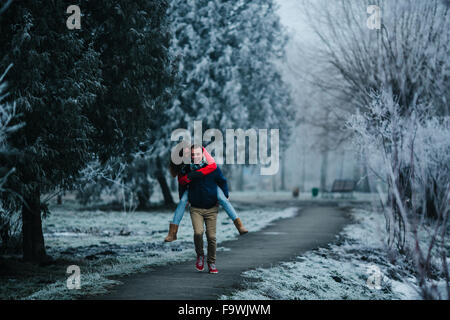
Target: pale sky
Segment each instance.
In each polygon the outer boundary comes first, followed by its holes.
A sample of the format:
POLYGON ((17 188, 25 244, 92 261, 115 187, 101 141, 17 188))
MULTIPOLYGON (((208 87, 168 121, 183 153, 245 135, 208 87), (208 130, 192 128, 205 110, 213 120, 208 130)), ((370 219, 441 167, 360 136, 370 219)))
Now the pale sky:
POLYGON ((279 13, 281 20, 282 24, 288 29, 289 33, 293 35, 295 40, 303 42, 306 41, 313 41, 313 34, 311 30, 308 25, 307 18, 304 13, 302 9, 301 1, 297 0, 276 0, 279 6, 279 13))

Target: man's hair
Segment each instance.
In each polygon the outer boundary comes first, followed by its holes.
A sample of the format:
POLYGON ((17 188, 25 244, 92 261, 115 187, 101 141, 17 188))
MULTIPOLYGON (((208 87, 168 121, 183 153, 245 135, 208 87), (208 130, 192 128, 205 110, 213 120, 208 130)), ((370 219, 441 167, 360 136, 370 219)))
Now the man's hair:
POLYGON ((192 144, 191 146, 191 150, 195 149, 200 148, 203 150, 203 146, 201 145, 196 144, 192 144))

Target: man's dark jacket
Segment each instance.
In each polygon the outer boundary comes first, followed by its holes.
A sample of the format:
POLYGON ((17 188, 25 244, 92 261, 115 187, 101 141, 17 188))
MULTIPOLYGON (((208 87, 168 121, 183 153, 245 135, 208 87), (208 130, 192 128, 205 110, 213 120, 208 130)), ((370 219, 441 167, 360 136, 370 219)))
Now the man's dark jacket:
POLYGON ((225 196, 229 197, 227 182, 226 178, 223 175, 219 167, 211 173, 194 178, 188 185, 183 186, 179 184, 179 194, 180 198, 187 189, 189 190, 188 195, 189 201, 192 206, 198 208, 202 208, 207 209, 211 208, 216 205, 217 201, 217 185, 221 188, 225 196))

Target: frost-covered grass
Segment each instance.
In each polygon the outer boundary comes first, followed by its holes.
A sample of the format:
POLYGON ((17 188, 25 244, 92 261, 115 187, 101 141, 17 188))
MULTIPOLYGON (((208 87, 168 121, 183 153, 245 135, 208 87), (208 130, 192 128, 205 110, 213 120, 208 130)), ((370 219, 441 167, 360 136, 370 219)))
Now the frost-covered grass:
POLYGON ((420 299, 411 263, 400 259, 393 261, 386 253, 385 246, 384 215, 355 208, 352 212, 353 223, 345 227, 343 231, 337 236, 336 242, 325 247, 314 250, 296 258, 295 261, 286 262, 271 268, 260 268, 244 272, 243 276, 247 279, 242 288, 223 296, 219 299, 281 299, 285 300, 298 299, 420 299), (379 286, 375 289, 377 282, 366 281, 380 279, 379 286), (381 271, 381 276, 377 277, 377 270, 381 271))
POLYGON ((353 197, 349 198, 343 198, 339 193, 333 194, 335 195, 330 194, 325 197, 324 198, 320 192, 317 197, 313 197, 310 189, 300 193, 298 198, 293 198, 291 191, 267 191, 251 190, 249 191, 245 191, 237 192, 233 193, 233 199, 238 201, 245 202, 250 202, 262 200, 267 201, 296 201, 300 202, 304 201, 323 202, 327 202, 331 200, 340 202, 341 201, 346 202, 350 200, 353 202, 370 202, 379 199, 379 194, 374 193, 370 193, 354 192, 353 197))
MULTIPOLYGON (((130 213, 94 211, 80 211, 69 206, 61 207, 54 206, 49 217, 44 220, 43 227, 47 253, 57 260, 55 264, 45 267, 27 265, 28 271, 19 275, 11 269, 9 274, 0 275, 0 299, 66 299, 81 298, 86 295, 105 293, 109 287, 120 283, 119 276, 149 270, 155 266, 179 262, 196 258, 193 242, 193 231, 188 210, 185 211, 185 215, 180 225, 176 241, 169 243, 163 243, 173 214, 172 210, 159 210, 155 212, 134 212, 130 213), (66 284, 67 276, 66 268, 73 263, 81 268, 81 290, 68 290, 66 284)), ((298 208, 279 209, 273 208, 243 207, 235 206, 239 215, 250 232, 258 231, 274 220, 294 216, 298 208)), ((223 241, 237 239, 238 233, 234 225, 221 208, 218 217, 217 232, 218 251, 222 250, 219 244, 223 241)), ((23 268, 23 263, 16 262, 18 267, 23 268)))

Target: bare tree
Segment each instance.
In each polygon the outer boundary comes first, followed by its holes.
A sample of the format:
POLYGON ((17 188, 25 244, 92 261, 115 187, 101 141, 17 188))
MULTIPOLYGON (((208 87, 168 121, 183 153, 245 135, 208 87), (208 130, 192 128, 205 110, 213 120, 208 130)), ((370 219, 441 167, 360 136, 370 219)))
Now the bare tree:
POLYGON ((392 91, 393 95, 399 97, 399 104, 405 111, 421 101, 427 101, 433 104, 439 114, 448 114, 449 91, 448 87, 450 28, 448 9, 437 0, 427 1, 413 0, 391 1, 382 0, 374 1, 363 0, 351 1, 339 0, 331 3, 327 1, 304 1, 304 8, 310 17, 311 25, 323 45, 317 49, 316 54, 322 56, 326 68, 331 67, 335 72, 329 77, 316 76, 315 80, 320 87, 334 89, 353 106, 363 107, 369 105, 371 101, 370 94, 382 88, 392 91), (381 8, 382 24, 380 30, 370 30, 367 26, 367 8, 375 3, 381 8))
POLYGON ((410 257, 416 267, 416 274, 422 298, 444 298, 430 278, 434 277, 443 278, 446 283, 447 300, 450 296, 447 259, 448 229, 448 216, 450 209, 450 145, 448 138, 450 134, 450 117, 431 116, 431 109, 424 105, 416 105, 409 118, 402 116, 402 108, 389 92, 385 91, 374 95, 370 114, 359 113, 351 118, 348 126, 356 132, 355 141, 359 148, 367 149, 372 155, 368 160, 368 165, 372 171, 378 173, 380 179, 384 179, 389 186, 388 197, 391 201, 383 204, 390 247, 395 245, 399 252, 410 257), (432 205, 436 216, 431 219, 427 213, 432 205), (404 190, 406 186, 410 189, 407 197, 404 190), (408 169, 406 176, 404 168, 408 169))
POLYGON ((439 244, 449 240, 446 235, 449 197, 448 142, 448 125, 450 89, 450 21, 446 1, 434 0, 427 1, 413 0, 390 1, 386 0, 370 1, 366 0, 304 1, 302 8, 309 14, 311 25, 320 43, 320 47, 315 48, 316 60, 322 67, 322 72, 311 73, 312 81, 333 104, 342 119, 358 113, 357 119, 364 119, 364 125, 352 123, 356 139, 360 139, 360 151, 366 160, 369 170, 388 185, 388 201, 385 205, 386 223, 390 236, 390 243, 397 246, 398 252, 405 254, 412 250, 419 275, 418 279, 423 298, 440 297, 428 282, 435 267, 445 276, 448 290, 448 273, 445 246, 439 244), (370 5, 377 5, 381 10, 381 29, 370 30, 366 23, 368 17, 367 10, 370 5), (421 240, 423 221, 427 221, 431 236, 421 240), (431 263, 438 258, 443 265, 438 268, 431 263), (374 167, 373 162, 381 158, 382 165, 374 167), (408 238, 412 235, 416 244, 412 246, 408 238))

